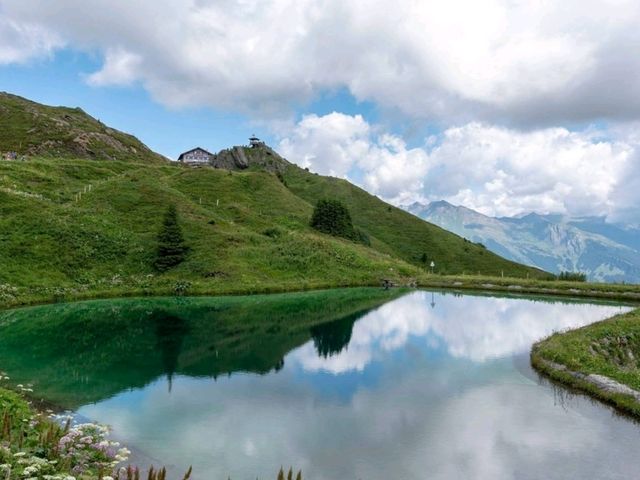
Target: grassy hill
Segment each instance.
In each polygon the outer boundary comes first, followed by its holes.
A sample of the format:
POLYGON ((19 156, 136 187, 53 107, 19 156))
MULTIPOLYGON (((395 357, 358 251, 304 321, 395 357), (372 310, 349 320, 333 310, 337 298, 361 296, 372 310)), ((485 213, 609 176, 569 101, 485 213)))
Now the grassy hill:
POLYGON ((424 254, 428 264, 433 260, 436 265, 436 272, 443 274, 462 274, 505 275, 519 277, 544 277, 544 273, 504 259, 490 252, 483 246, 470 242, 435 225, 422 221, 410 213, 390 205, 343 179, 314 175, 296 166, 289 166, 286 171, 285 182, 289 189, 301 198, 312 204, 323 198, 338 198, 348 205, 354 219, 355 226, 360 228, 371 237, 373 248, 416 265, 424 266, 422 259, 424 254))
POLYGON ((57 157, 80 158, 111 160, 117 159, 135 162, 167 162, 165 158, 155 153, 134 137, 108 127, 78 108, 54 107, 42 105, 8 93, 0 92, 0 154, 11 151, 23 155, 39 155, 57 157))
MULTIPOLYGON (((259 291, 326 286, 377 284, 381 278, 414 278, 423 271, 422 254, 435 261, 439 273, 474 273, 537 278, 546 277, 544 272, 507 261, 473 244, 387 204, 343 180, 314 175, 283 160, 269 152, 267 161, 281 164, 269 171, 254 164, 240 172, 213 168, 192 168, 143 156, 125 160, 89 160, 66 157, 30 156, 23 161, 0 161, 0 286, 0 302, 6 303, 28 294, 47 298, 91 292, 157 292, 173 288, 177 282, 190 282, 192 291, 259 291), (308 225, 316 200, 327 197, 342 199, 350 209, 356 225, 371 238, 371 247, 318 233, 308 225), (187 262, 160 276, 152 268, 157 233, 168 204, 176 204, 190 251, 187 262)), ((256 151, 247 151, 250 163, 255 156, 266 158, 256 151)), ((9 148, 0 140, 0 152, 9 148)), ((14 118, 27 118, 18 110, 14 118)))

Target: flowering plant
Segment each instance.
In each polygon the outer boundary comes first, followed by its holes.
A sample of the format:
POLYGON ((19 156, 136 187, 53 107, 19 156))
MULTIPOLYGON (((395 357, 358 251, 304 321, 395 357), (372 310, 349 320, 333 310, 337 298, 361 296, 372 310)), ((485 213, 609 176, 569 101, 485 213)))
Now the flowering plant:
POLYGON ((110 471, 120 463, 126 461, 130 453, 128 449, 121 447, 119 443, 107 439, 109 429, 105 426, 89 423, 83 423, 72 427, 58 440, 58 451, 61 458, 68 461, 72 468, 72 473, 79 474, 110 471))

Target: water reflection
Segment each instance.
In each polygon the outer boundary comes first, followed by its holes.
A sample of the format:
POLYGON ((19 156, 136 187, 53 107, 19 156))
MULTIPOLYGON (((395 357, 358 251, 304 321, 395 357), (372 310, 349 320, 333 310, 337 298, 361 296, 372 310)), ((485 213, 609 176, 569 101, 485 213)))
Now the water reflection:
POLYGON ((164 373, 167 378, 169 391, 171 391, 172 385, 172 379, 178 368, 178 359, 182 349, 184 340, 189 331, 189 325, 187 321, 181 317, 172 315, 162 310, 155 310, 151 316, 151 321, 155 324, 156 344, 161 356, 161 361, 164 373))
POLYGON ((451 356, 481 362, 528 351, 534 342, 554 332, 585 325, 626 310, 626 307, 604 305, 597 308, 587 304, 554 302, 538 300, 525 301, 517 298, 479 297, 429 292, 416 292, 385 305, 361 318, 354 327, 351 341, 347 350, 332 358, 318 357, 309 344, 294 353, 293 358, 308 371, 321 370, 337 374, 354 370, 361 371, 379 355, 405 347, 411 338, 419 338, 433 350, 441 346, 451 356))
POLYGON ((265 374, 282 370, 287 353, 313 338, 321 355, 328 356, 338 353, 349 341, 353 323, 372 309, 403 294, 399 290, 386 292, 378 289, 353 289, 264 296, 184 299, 178 298, 109 300, 28 308, 0 313, 0 355, 3 369, 9 372, 16 383, 33 383, 39 394, 65 407, 74 408, 85 403, 97 402, 127 390, 143 387, 161 377, 166 377, 170 391, 175 374, 215 379, 241 372, 265 374))
MULTIPOLYGON (((395 299, 355 296, 352 290, 333 297, 305 297, 304 309, 295 302, 277 305, 266 298, 251 304, 194 304, 188 307, 156 306, 163 312, 156 321, 136 323, 124 336, 117 333, 122 324, 108 334, 122 349, 109 346, 108 351, 122 353, 125 363, 109 360, 106 365, 124 375, 126 369, 142 369, 146 383, 86 402, 77 411, 85 417, 110 424, 123 441, 143 451, 149 457, 173 465, 176 474, 192 463, 198 479, 238 479, 271 478, 282 464, 303 468, 306 478, 322 480, 349 479, 510 479, 631 478, 640 470, 640 429, 597 404, 580 401, 557 407, 552 389, 521 370, 531 343, 551 332, 599 320, 622 310, 614 306, 416 292, 395 299), (152 368, 132 362, 129 338, 136 339, 152 368), (253 373, 213 379, 199 374, 223 371, 253 373), (172 377, 173 387, 169 394, 163 374, 172 377)), ((51 354, 50 334, 32 341, 39 346, 22 356, 2 344, 12 345, 18 323, 0 319, 0 354, 16 354, 22 362, 48 351, 55 365, 64 371, 65 361, 77 366, 80 358, 88 360, 88 377, 103 373, 89 344, 72 348, 70 355, 51 354)), ((81 390, 70 379, 63 384, 76 391, 81 390)), ((97 340, 86 333, 78 338, 97 340)))
POLYGON ((360 315, 346 317, 343 319, 328 323, 319 325, 312 327, 310 331, 317 354, 321 357, 326 359, 343 351, 348 345, 351 339, 354 324, 360 315))

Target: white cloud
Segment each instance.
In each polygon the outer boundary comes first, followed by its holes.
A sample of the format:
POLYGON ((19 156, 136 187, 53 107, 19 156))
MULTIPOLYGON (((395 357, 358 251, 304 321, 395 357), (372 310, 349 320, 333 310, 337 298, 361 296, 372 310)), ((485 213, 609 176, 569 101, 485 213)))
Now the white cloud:
POLYGON ((313 115, 303 118, 280 143, 279 150, 288 159, 324 174, 362 176, 361 184, 371 192, 397 204, 444 199, 476 209, 488 215, 512 215, 534 211, 541 213, 561 213, 573 215, 606 215, 629 218, 638 213, 637 186, 640 176, 640 143, 631 132, 614 132, 624 137, 620 140, 600 138, 606 131, 592 131, 572 132, 564 128, 547 128, 528 132, 476 123, 450 128, 428 139, 422 148, 408 148, 401 138, 383 132, 377 127, 368 125, 362 117, 334 113, 321 117, 313 115))
POLYGON ((168 105, 205 105, 271 114, 285 111, 291 104, 307 100, 325 89, 346 88, 356 97, 421 118, 439 118, 461 124, 472 120, 556 124, 565 120, 620 119, 640 118, 640 28, 640 4, 635 0, 568 0, 561 2, 494 0, 479 2, 467 0, 383 0, 373 3, 365 0, 316 2, 312 0, 185 0, 147 0, 132 2, 110 2, 103 0, 0 0, 2 22, 20 33, 16 40, 3 35, 3 63, 19 61, 62 45, 42 38, 62 38, 75 48, 103 53, 106 65, 99 74, 99 84, 122 83, 122 69, 114 68, 113 51, 123 51, 139 59, 139 68, 127 69, 127 81, 139 81, 158 99, 168 105))
POLYGON ((90 75, 87 78, 88 83, 95 86, 116 85, 121 86, 125 86, 133 83, 138 76, 138 69, 142 59, 137 55, 121 49, 108 49, 106 55, 104 65, 101 70, 90 75))
POLYGON ((400 137, 380 132, 365 121, 361 115, 352 116, 334 112, 325 116, 307 115, 279 142, 278 151, 286 158, 319 173, 342 177, 364 173, 363 179, 360 183, 371 192, 389 198, 403 199, 405 194, 422 189, 422 178, 428 167, 428 156, 423 149, 408 149, 405 143, 400 137))
POLYGON ((17 22, 2 15, 2 11, 0 6, 0 65, 12 63, 21 63, 26 61, 30 58, 49 55, 55 48, 62 47, 64 44, 58 35, 39 25, 26 22, 17 22))
POLYGON ((427 176, 425 195, 432 199, 445 198, 453 203, 462 204, 490 215, 511 215, 533 211, 544 213, 554 212, 575 215, 608 215, 616 210, 613 197, 626 170, 632 167, 635 147, 625 141, 600 140, 591 132, 571 132, 563 128, 554 128, 525 132, 474 123, 457 128, 450 128, 443 133, 440 145, 433 149, 431 157, 436 167, 427 176))

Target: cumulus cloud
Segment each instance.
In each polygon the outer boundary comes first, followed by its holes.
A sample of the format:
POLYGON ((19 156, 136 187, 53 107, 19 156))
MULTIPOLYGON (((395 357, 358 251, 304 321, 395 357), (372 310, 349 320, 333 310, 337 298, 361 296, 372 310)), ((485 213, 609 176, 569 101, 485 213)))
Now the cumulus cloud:
POLYGON ((0 65, 12 63, 22 63, 34 57, 49 55, 55 48, 61 47, 65 44, 58 35, 39 25, 27 22, 17 22, 2 15, 2 11, 0 8, 0 65))
POLYGON ((109 49, 106 53, 104 65, 101 70, 92 74, 87 77, 89 84, 96 86, 103 86, 110 85, 125 86, 134 82, 137 77, 137 71, 142 59, 137 55, 121 49, 109 49))
POLYGON ((422 176, 427 172, 428 158, 425 151, 420 149, 408 149, 405 143, 400 137, 384 133, 373 127, 360 115, 352 116, 334 112, 320 117, 314 114, 305 116, 278 145, 279 152, 286 158, 319 173, 342 177, 357 176, 364 173, 363 186, 373 193, 389 198, 402 199, 409 192, 414 192, 422 188, 422 176))
POLYGON ((347 88, 355 97, 420 118, 439 118, 455 122, 508 120, 525 124, 557 124, 564 120, 625 119, 640 117, 640 28, 640 4, 635 0, 568 0, 561 2, 490 0, 481 3, 465 0, 383 0, 373 3, 365 0, 316 2, 312 0, 147 0, 132 2, 109 2, 105 0, 0 0, 2 21, 21 33, 16 41, 3 39, 5 53, 0 59, 4 63, 21 60, 62 45, 42 38, 62 38, 75 48, 102 53, 106 61, 96 83, 122 83, 122 79, 139 81, 159 100, 170 105, 205 105, 274 114, 328 89, 347 88), (139 59, 135 66, 115 60, 113 51, 125 52, 139 59))
POLYGON ((408 148, 402 139, 369 125, 362 117, 333 113, 322 117, 314 115, 304 117, 279 144, 279 151, 287 158, 321 173, 361 178, 360 183, 371 192, 397 204, 444 199, 476 209, 488 215, 513 215, 535 211, 542 213, 561 213, 571 215, 608 215, 612 217, 629 219, 638 212, 637 184, 640 180, 640 141, 631 132, 615 132, 622 139, 602 138, 606 131, 592 130, 573 132, 563 128, 546 128, 528 132, 474 122, 444 130, 441 134, 429 138, 419 148, 408 148))

